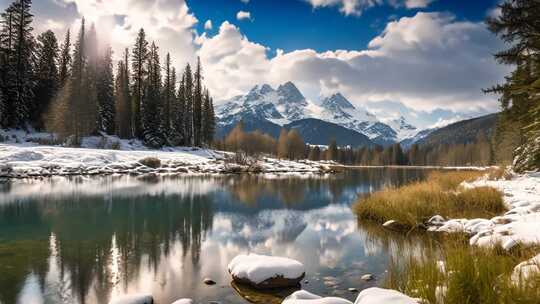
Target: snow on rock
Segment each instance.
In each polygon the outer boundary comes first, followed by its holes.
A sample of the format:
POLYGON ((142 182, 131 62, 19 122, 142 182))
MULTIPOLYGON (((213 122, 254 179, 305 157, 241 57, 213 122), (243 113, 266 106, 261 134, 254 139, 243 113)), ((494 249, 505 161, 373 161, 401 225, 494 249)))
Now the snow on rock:
POLYGON ((185 299, 181 299, 177 300, 171 304, 193 304, 193 300, 192 299, 184 298, 185 299))
POLYGON ((305 275, 305 268, 303 264, 295 260, 283 257, 276 257, 253 254, 242 255, 235 256, 228 266, 228 271, 232 276, 234 281, 251 285, 256 288, 270 288, 292 286, 298 285, 305 275))
POLYGON ((527 279, 532 275, 540 273, 540 254, 532 258, 517 265, 514 269, 511 277, 513 282, 519 282, 527 279))
POLYGON ((314 294, 308 292, 304 290, 299 291, 295 292, 286 298, 281 304, 352 304, 352 302, 341 298, 335 297, 327 297, 323 298, 314 294))
POLYGON ((372 304, 376 303, 393 304, 417 304, 421 302, 417 299, 415 299, 405 295, 395 290, 385 289, 373 287, 363 290, 358 296, 354 304, 372 304))
POLYGON ((110 304, 153 304, 153 299, 152 295, 146 294, 135 294, 133 295, 125 295, 114 299, 110 301, 110 304))
POLYGON ((430 231, 447 232, 464 232, 471 235, 470 244, 473 245, 489 247, 489 246, 500 245, 505 249, 509 249, 519 244, 528 246, 540 244, 540 173, 529 173, 517 176, 510 180, 490 180, 486 177, 470 183, 466 182, 462 184, 465 188, 483 187, 486 186, 495 188, 502 192, 504 197, 504 201, 509 211, 503 215, 495 217, 491 219, 451 219, 447 221, 434 223, 428 222, 430 231))

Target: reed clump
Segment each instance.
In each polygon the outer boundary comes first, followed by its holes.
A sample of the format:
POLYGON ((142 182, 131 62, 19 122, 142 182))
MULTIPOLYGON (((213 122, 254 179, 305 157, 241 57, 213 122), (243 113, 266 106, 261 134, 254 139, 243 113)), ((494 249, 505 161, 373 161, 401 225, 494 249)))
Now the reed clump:
POLYGON ((464 181, 471 181, 480 177, 485 173, 473 171, 457 171, 453 172, 435 172, 430 174, 426 180, 410 184, 397 188, 387 188, 360 199, 354 204, 353 208, 359 219, 371 220, 382 223, 390 220, 394 220, 408 227, 415 227, 421 224, 434 215, 440 215, 447 218, 462 218, 491 217, 501 213, 505 210, 502 195, 498 190, 488 187, 482 187, 466 189, 460 186, 464 181))

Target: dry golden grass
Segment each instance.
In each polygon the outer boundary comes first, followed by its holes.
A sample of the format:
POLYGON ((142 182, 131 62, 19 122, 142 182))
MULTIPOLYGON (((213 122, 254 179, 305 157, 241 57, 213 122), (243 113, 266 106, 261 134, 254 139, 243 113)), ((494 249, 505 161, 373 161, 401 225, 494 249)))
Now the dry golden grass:
POLYGON ((492 188, 484 187, 469 189, 461 189, 460 184, 464 181, 472 181, 485 173, 472 171, 457 171, 455 172, 435 172, 429 175, 426 181, 411 184, 398 188, 388 188, 372 194, 358 201, 353 208, 360 219, 366 219, 383 223, 389 220, 395 220, 404 225, 414 227, 424 222, 432 216, 437 214, 446 217, 456 218, 463 217, 490 217, 505 211, 501 193, 492 188))
POLYGON ((467 239, 456 235, 448 236, 446 238, 432 247, 424 249, 421 254, 407 258, 393 261, 384 285, 389 288, 397 289, 411 296, 424 299, 428 303, 462 304, 491 303, 495 304, 518 303, 540 303, 540 274, 530 276, 519 284, 511 279, 511 275, 515 266, 520 262, 534 256, 536 251, 532 248, 508 252, 499 247, 491 248, 481 248, 469 246, 467 239))

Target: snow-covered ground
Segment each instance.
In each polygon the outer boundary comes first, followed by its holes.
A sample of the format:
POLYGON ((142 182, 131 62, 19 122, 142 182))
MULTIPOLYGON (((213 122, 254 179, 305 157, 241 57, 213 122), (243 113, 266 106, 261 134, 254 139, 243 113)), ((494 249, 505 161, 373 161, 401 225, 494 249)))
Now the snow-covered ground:
POLYGON ((158 150, 150 150, 137 140, 122 140, 113 136, 97 136, 84 138, 80 148, 70 148, 58 146, 39 145, 38 142, 51 141, 50 134, 42 133, 26 133, 22 131, 2 131, 3 141, 0 145, 0 177, 17 178, 48 176, 81 175, 114 174, 132 174, 136 175, 151 174, 195 174, 234 173, 248 169, 254 172, 278 174, 316 174, 328 171, 329 165, 321 162, 280 160, 271 158, 262 158, 255 164, 249 165, 238 165, 231 161, 232 154, 213 150, 185 147, 168 147, 158 150), (155 168, 143 165, 140 161, 146 158, 156 158, 161 161, 161 165, 155 168))
MULTIPOLYGON (((489 180, 487 176, 473 182, 461 184, 466 188, 470 188, 487 186, 495 188, 502 192, 508 210, 505 214, 489 219, 455 219, 445 220, 438 216, 433 217, 430 221, 432 225, 429 227, 429 231, 446 232, 464 232, 470 235, 470 244, 477 246, 487 246, 501 245, 506 251, 517 245, 526 246, 535 246, 540 245, 540 173, 528 173, 516 176, 508 180, 489 180)), ((515 267, 514 277, 519 278, 521 271, 527 274, 540 270, 540 255, 528 261, 526 261, 515 267)))

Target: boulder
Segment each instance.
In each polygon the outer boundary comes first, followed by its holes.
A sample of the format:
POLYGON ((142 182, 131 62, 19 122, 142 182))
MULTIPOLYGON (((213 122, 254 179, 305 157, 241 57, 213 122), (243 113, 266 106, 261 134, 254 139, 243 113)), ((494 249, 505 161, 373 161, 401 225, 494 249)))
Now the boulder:
POLYGON ((257 289, 282 288, 295 286, 299 285, 305 274, 305 269, 302 263, 295 260, 283 257, 276 257, 252 254, 246 255, 238 255, 228 264, 228 270, 235 282, 249 285, 257 289))

